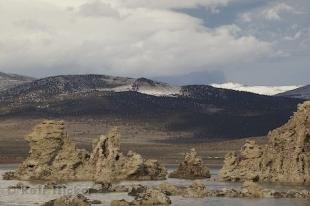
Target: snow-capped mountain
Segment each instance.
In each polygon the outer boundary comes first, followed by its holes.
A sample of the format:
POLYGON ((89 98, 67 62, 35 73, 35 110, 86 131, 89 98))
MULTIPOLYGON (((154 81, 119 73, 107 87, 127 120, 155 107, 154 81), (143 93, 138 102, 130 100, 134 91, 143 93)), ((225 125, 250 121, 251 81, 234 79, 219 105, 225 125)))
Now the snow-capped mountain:
POLYGON ((288 91, 293 90, 300 87, 300 86, 258 86, 250 86, 237 83, 229 82, 228 83, 218 84, 212 84, 211 86, 218 88, 228 89, 240 91, 250 92, 263 95, 267 95, 271 96, 274 95, 288 91))

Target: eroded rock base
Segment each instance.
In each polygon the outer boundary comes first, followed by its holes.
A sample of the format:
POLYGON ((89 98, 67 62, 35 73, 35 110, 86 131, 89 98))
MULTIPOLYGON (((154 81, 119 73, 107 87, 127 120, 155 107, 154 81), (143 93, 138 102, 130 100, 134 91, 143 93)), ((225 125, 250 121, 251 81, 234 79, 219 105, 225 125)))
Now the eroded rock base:
POLYGON ((310 191, 305 191, 307 190, 301 191, 293 190, 285 192, 286 191, 278 191, 267 189, 256 183, 255 182, 247 181, 243 183, 241 190, 228 188, 219 189, 215 190, 209 189, 200 181, 194 181, 191 186, 185 187, 176 186, 168 183, 164 183, 159 186, 159 189, 166 194, 170 196, 181 196, 187 198, 196 198, 215 197, 219 197, 242 198, 297 198, 301 198, 310 199, 310 191))
POLYGON ((128 202, 124 200, 116 200, 111 203, 111 206, 150 206, 154 205, 163 206, 170 205, 171 203, 171 201, 168 195, 164 193, 160 190, 155 188, 151 188, 153 189, 148 189, 145 191, 137 194, 137 195, 134 201, 130 202, 128 202))
POLYGON ((149 205, 169 205, 171 202, 168 196, 181 196, 185 198, 203 198, 212 197, 235 198, 291 198, 310 199, 310 191, 300 191, 294 190, 285 192, 281 191, 270 190, 263 187, 257 183, 249 181, 244 182, 241 189, 233 189, 225 188, 221 189, 213 190, 208 189, 200 180, 196 180, 189 186, 178 186, 165 182, 157 187, 152 188, 140 187, 136 187, 140 190, 135 190, 135 193, 131 193, 133 186, 128 187, 127 191, 135 196, 135 200, 131 202, 124 200, 116 200, 112 202, 111 206, 126 206, 149 205))
POLYGON ((82 195, 79 195, 75 196, 64 196, 60 198, 53 200, 50 201, 40 206, 91 206, 91 204, 88 200, 87 198, 82 195))

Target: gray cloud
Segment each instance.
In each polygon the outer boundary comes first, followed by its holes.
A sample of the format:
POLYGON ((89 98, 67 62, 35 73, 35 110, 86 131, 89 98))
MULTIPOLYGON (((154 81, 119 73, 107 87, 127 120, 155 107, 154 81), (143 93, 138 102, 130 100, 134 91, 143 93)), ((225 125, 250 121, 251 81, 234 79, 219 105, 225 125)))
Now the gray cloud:
POLYGON ((210 13, 204 8, 183 10, 193 16, 203 19, 207 26, 216 27, 225 24, 236 24, 244 35, 256 36, 256 38, 270 43, 276 52, 273 58, 264 58, 252 62, 232 65, 221 69, 224 71, 228 81, 235 81, 250 84, 294 84, 298 85, 303 84, 310 84, 309 80, 310 70, 308 65, 310 64, 310 37, 309 33, 310 29, 310 5, 308 0, 298 0, 294 1, 286 0, 255 0, 251 1, 243 0, 235 0, 230 5, 221 8, 219 13, 215 14, 210 13))
POLYGON ((99 0, 98 0, 88 3, 82 4, 79 9, 79 12, 81 15, 93 17, 115 17, 115 18, 120 16, 119 12, 115 9, 110 6, 112 5, 103 2, 99 0))
MULTIPOLYGON (((174 1, 160 1, 151 7, 137 7, 141 1, 132 1, 136 3, 128 6, 120 1, 94 1, 81 5, 77 5, 75 9, 68 10, 58 6, 31 0, 24 4, 14 0, 4 4, 4 0, 1 0, 6 12, 0 14, 0 19, 2 26, 0 36, 1 50, 0 67, 6 71, 27 73, 32 72, 28 75, 64 73, 86 73, 90 72, 101 73, 105 72, 120 75, 140 76, 151 75, 172 75, 211 69, 219 66, 252 61, 270 54, 274 51, 268 42, 261 41, 252 36, 244 36, 236 25, 225 25, 215 28, 209 28, 204 25, 201 20, 180 12, 168 9, 177 3, 174 1), (29 26, 29 21, 33 25, 40 18, 40 25, 50 29, 46 30, 29 26), (38 12, 34 12, 34 6, 41 8, 38 12), (92 14, 99 18, 88 18, 92 14), (116 11, 121 15, 116 18, 116 11)), ((184 5, 180 4, 179 6, 188 7, 198 4, 205 5, 215 5, 213 0, 197 1, 190 3, 183 1, 184 5)))
MULTIPOLYGON (((293 68, 297 72, 305 74, 306 65, 309 65, 310 31, 309 20, 310 6, 306 0, 299 0, 293 1, 284 0, 264 1, 256 0, 250 2, 242 0, 162 0, 157 1, 149 0, 68 0, 64 1, 46 0, 39 1, 31 0, 24 2, 16 0, 0 0, 0 67, 2 71, 38 76, 77 73, 99 73, 132 76, 171 76, 184 77, 183 81, 201 83, 205 80, 201 78, 200 72, 207 74, 206 82, 230 80, 245 82, 267 82, 262 76, 279 72, 279 68, 283 68, 280 73, 282 81, 293 82, 301 82, 303 77, 291 75, 293 68), (250 75, 255 72, 262 75, 250 75)), ((266 78, 270 82, 280 82, 280 80, 266 78)))

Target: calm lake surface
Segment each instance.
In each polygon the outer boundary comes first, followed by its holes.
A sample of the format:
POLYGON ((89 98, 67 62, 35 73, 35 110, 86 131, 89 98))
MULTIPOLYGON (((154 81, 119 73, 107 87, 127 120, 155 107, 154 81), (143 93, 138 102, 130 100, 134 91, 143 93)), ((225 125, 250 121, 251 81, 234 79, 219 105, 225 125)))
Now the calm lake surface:
MULTIPOLYGON (((78 194, 82 193, 88 188, 92 187, 94 184, 91 182, 70 182, 66 183, 67 188, 54 190, 42 189, 42 183, 36 182, 22 182, 32 187, 31 189, 25 190, 11 190, 7 188, 21 181, 8 181, 2 180, 2 174, 7 171, 15 169, 17 165, 0 165, 0 206, 31 206, 40 205, 48 201, 59 197, 63 195, 78 194)), ((297 199, 273 199, 273 198, 257 199, 221 198, 190 199, 179 197, 170 197, 174 206, 189 206, 187 205, 196 206, 249 206, 310 206, 309 200, 297 199)), ((95 204, 98 205, 109 206, 112 200, 124 199, 129 200, 134 199, 125 193, 110 193, 108 194, 96 194, 84 195, 91 200, 98 200, 102 201, 102 204, 95 204)), ((209 189, 222 188, 240 188, 240 184, 234 183, 225 183, 207 180, 204 181, 209 189)), ((310 190, 309 187, 277 185, 269 185, 264 186, 278 190, 303 189, 310 190)), ((158 185, 164 181, 141 181, 139 182, 131 181, 129 182, 122 182, 121 184, 129 185, 136 184, 141 184, 150 186, 154 185, 158 185)), ((172 179, 168 179, 167 182, 177 185, 190 185, 192 181, 172 179)), ((213 168, 210 172, 214 175, 218 173, 218 168, 213 168)))

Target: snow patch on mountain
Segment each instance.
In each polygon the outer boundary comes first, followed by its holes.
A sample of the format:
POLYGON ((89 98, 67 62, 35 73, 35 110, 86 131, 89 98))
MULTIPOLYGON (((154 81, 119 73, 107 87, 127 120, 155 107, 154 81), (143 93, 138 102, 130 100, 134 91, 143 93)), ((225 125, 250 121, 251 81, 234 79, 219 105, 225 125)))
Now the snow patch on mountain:
POLYGON ((288 86, 250 86, 232 82, 227 82, 229 83, 217 84, 212 84, 211 86, 218 88, 229 89, 239 91, 250 92, 263 95, 267 95, 271 96, 274 95, 288 91, 293 90, 300 87, 301 86, 294 86, 296 85, 288 86))
POLYGON ((180 94, 181 88, 179 87, 172 86, 166 83, 154 81, 146 78, 131 79, 131 78, 119 80, 116 80, 116 78, 105 76, 104 81, 110 85, 109 87, 97 89, 95 90, 106 91, 120 92, 133 91, 154 96, 175 96, 179 94, 180 94))
POLYGON ((149 95, 156 96, 175 96, 180 94, 181 89, 177 87, 158 87, 156 88, 142 88, 138 90, 137 91, 137 92, 149 95))
POLYGON ((143 78, 138 78, 140 79, 136 79, 134 83, 130 86, 132 86, 132 91, 136 91, 141 93, 156 96, 174 96, 178 94, 180 94, 181 88, 172 86, 166 83, 154 81, 149 79, 143 78))

